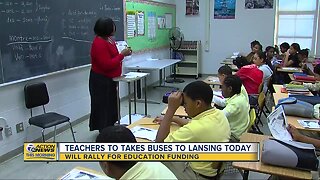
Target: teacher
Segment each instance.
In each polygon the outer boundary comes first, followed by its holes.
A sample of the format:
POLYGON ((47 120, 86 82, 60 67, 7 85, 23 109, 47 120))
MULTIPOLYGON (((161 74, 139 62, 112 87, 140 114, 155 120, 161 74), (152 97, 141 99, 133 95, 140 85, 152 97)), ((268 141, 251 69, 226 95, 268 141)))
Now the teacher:
POLYGON ((112 19, 108 18, 99 18, 96 22, 94 28, 95 37, 92 44, 91 49, 91 68, 89 80, 89 88, 91 99, 91 110, 89 126, 91 131, 96 130, 102 131, 101 130, 108 126, 113 126, 118 119, 117 100, 117 83, 112 79, 121 75, 122 71, 122 61, 125 56, 129 56, 132 52, 130 48, 126 48, 119 53, 117 49, 115 41, 112 38, 116 31, 116 26, 112 19))

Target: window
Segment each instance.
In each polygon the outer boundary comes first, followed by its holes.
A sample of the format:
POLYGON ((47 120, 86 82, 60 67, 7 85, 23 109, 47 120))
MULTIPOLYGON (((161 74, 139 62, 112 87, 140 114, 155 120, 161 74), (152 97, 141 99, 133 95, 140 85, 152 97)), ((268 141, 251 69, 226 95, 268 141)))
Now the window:
POLYGON ((316 49, 317 37, 319 36, 318 27, 319 29, 318 18, 319 20, 318 13, 319 9, 318 5, 320 0, 278 0, 278 4, 276 20, 277 25, 276 32, 275 40, 276 44, 280 44, 284 42, 288 42, 290 44, 295 42, 300 44, 301 49, 307 48, 310 49, 310 54, 311 56, 316 54, 316 49))

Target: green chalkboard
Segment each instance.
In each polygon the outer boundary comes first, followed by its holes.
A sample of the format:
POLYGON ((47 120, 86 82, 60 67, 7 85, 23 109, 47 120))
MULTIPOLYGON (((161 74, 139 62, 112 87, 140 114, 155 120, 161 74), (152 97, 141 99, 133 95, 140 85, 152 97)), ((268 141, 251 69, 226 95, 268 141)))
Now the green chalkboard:
POLYGON ((147 50, 160 48, 165 47, 169 47, 169 40, 168 35, 170 28, 164 27, 158 27, 158 18, 164 17, 171 16, 171 26, 174 27, 176 26, 176 5, 155 2, 149 1, 144 1, 126 0, 126 8, 127 14, 132 14, 132 12, 144 12, 144 35, 137 35, 133 37, 128 37, 126 33, 127 38, 127 42, 130 47, 135 51, 143 51, 147 50), (148 30, 149 22, 148 17, 154 17, 156 26, 155 27, 155 37, 151 39, 148 30))

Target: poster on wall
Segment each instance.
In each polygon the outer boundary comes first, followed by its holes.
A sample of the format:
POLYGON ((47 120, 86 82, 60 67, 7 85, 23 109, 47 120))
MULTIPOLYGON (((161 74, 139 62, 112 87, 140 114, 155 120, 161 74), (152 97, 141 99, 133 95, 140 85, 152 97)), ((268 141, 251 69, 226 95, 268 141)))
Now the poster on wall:
POLYGON ((145 27, 144 16, 144 12, 142 11, 138 11, 137 16, 137 22, 138 36, 142 36, 144 35, 145 27))
POLYGON ((152 41, 155 40, 156 36, 156 13, 154 12, 148 12, 148 39, 152 41))
POLYGON ((186 15, 199 15, 199 0, 186 0, 186 15))
POLYGON ((214 7, 214 19, 235 19, 235 12, 236 0, 215 0, 214 7))
POLYGON ((165 19, 166 21, 165 16, 158 16, 157 21, 158 19, 158 29, 162 29, 166 28, 166 24, 165 19))
POLYGON ((272 9, 273 7, 273 0, 245 0, 245 8, 248 9, 272 9))
POLYGON ((127 21, 127 37, 130 38, 134 37, 136 34, 136 17, 135 13, 137 12, 134 11, 127 11, 126 19, 127 21))

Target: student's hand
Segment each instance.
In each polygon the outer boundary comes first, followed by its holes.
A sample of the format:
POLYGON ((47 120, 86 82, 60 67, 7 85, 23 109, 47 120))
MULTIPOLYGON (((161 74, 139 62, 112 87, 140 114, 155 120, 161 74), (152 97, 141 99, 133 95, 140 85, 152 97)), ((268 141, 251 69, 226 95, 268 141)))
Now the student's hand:
POLYGON ((154 123, 160 124, 163 119, 163 116, 158 116, 153 120, 153 124, 154 123))
POLYGON ((125 56, 129 56, 133 53, 132 52, 131 48, 126 48, 122 50, 121 53, 121 54, 125 56))
POLYGON ((182 92, 178 91, 179 92, 175 92, 171 93, 169 97, 168 98, 168 109, 176 110, 182 103, 183 99, 182 92))
POLYGON ((294 140, 303 142, 303 140, 304 136, 301 134, 299 132, 295 127, 290 124, 289 124, 288 128, 287 128, 293 139, 294 140))

